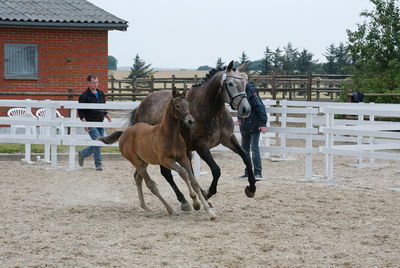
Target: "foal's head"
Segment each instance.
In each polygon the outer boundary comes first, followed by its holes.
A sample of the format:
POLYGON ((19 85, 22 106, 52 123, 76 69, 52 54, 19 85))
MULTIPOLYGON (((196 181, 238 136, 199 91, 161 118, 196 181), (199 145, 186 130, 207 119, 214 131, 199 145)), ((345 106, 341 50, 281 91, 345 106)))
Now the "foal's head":
POLYGON ((173 99, 172 97, 171 102, 173 113, 174 119, 183 123, 185 127, 190 128, 195 124, 195 120, 191 114, 190 115, 189 103, 185 100, 186 90, 182 93, 184 94, 179 94, 177 90, 174 87, 172 91, 173 99))

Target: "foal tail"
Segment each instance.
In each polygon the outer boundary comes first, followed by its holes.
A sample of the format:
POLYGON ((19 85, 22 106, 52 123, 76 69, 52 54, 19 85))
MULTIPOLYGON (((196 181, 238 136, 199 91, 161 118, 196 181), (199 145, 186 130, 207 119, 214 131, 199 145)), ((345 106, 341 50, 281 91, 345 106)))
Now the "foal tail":
MULTIPOLYGON (((125 131, 116 131, 114 132, 108 136, 100 137, 96 139, 106 144, 111 144, 117 141, 123 133, 125 131)), ((136 108, 130 112, 129 115, 129 126, 131 126, 135 124, 135 116, 137 108, 136 108)))
POLYGON ((114 132, 108 136, 100 137, 96 139, 100 141, 101 141, 106 144, 111 144, 117 141, 123 133, 125 131, 116 131, 114 132))

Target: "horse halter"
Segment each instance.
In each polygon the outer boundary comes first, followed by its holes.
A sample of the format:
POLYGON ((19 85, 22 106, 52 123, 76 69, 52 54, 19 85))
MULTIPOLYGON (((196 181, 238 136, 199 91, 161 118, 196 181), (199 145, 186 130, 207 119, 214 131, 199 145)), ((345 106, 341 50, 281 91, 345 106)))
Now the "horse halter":
POLYGON ((238 109, 236 108, 240 106, 240 104, 244 98, 247 98, 247 94, 245 92, 241 92, 234 96, 233 97, 231 93, 228 89, 226 78, 231 77, 229 78, 239 79, 243 79, 245 78, 227 75, 224 72, 222 80, 221 87, 225 89, 230 99, 230 103, 229 104, 233 110, 237 110, 238 109), (235 108, 234 102, 237 98, 241 98, 235 108))

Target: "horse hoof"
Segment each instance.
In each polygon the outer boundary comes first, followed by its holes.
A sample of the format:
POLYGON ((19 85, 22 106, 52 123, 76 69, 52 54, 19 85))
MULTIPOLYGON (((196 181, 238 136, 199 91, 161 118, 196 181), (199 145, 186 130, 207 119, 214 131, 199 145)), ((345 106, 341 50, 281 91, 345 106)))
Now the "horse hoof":
POLYGON ((181 210, 184 211, 192 211, 193 209, 191 205, 189 204, 191 203, 183 203, 185 204, 181 204, 181 210))
POLYGON ((175 211, 171 210, 173 211, 169 211, 167 212, 171 215, 169 216, 178 216, 178 215, 175 211))
POLYGON ((255 196, 255 189, 252 193, 250 190, 250 187, 248 186, 246 186, 245 191, 245 193, 247 197, 252 198, 255 196))
POLYGON ((198 205, 194 205, 194 209, 197 211, 198 209, 199 211, 201 207, 200 204, 196 204, 198 205))

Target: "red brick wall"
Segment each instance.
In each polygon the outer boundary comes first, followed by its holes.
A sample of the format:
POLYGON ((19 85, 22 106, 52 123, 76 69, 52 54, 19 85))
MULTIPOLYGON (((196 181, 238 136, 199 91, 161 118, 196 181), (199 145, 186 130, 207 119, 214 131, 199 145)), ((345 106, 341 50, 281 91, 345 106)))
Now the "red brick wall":
POLYGON ((108 53, 108 30, 103 30, 99 31, 91 30, 34 29, 0 28, 0 91, 15 91, 17 95, 9 96, 4 96, 0 95, 1 99, 43 99, 66 100, 66 97, 26 96, 18 96, 18 92, 67 92, 67 89, 73 89, 73 93, 80 93, 87 87, 86 80, 86 76, 91 73, 97 75, 99 79, 99 88, 106 92, 107 91, 108 53), (4 43, 38 44, 38 70, 39 76, 38 80, 6 80, 4 76, 4 43))

